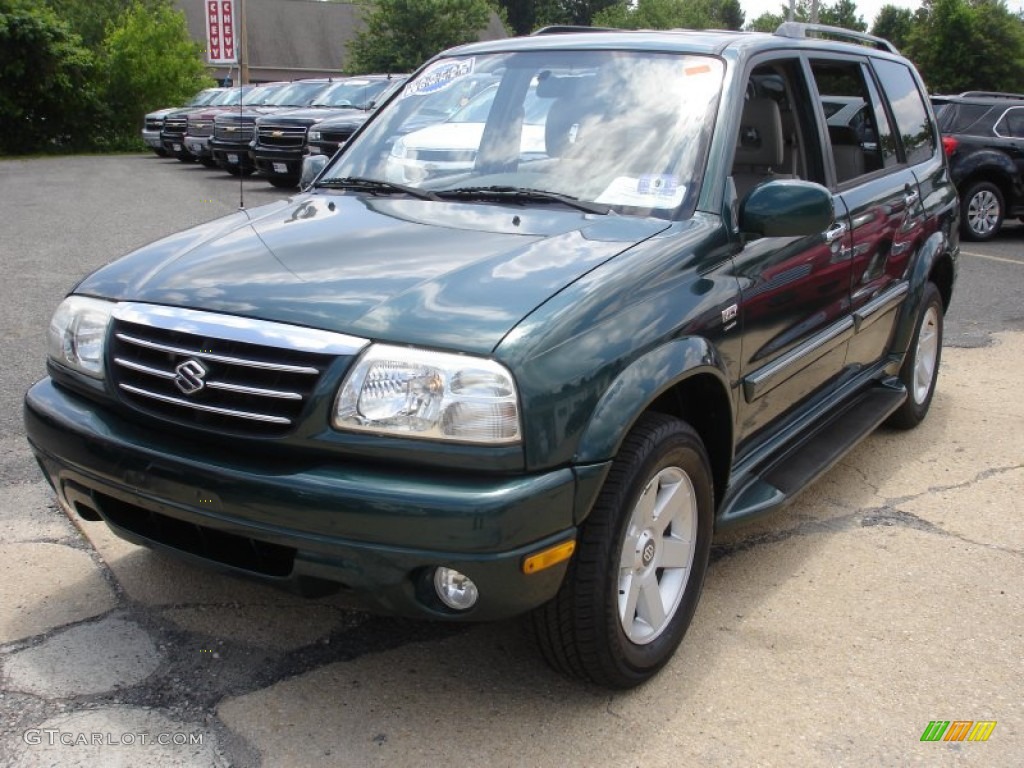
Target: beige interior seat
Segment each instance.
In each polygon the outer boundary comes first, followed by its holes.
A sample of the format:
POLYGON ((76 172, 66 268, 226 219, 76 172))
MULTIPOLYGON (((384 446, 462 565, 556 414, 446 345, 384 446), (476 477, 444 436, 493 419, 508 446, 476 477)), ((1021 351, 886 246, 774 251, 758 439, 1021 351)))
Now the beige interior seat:
POLYGON ((794 178, 793 174, 787 173, 784 162, 784 137, 780 110, 777 102, 771 98, 757 97, 745 102, 739 131, 732 173, 738 197, 742 199, 749 191, 762 182, 772 179, 787 179, 794 178))

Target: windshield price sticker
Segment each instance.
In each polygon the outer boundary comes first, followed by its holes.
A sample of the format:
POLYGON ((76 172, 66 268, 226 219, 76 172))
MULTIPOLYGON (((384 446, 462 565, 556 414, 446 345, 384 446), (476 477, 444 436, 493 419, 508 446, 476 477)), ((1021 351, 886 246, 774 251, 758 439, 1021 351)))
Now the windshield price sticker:
POLYGON ((595 202, 615 205, 669 209, 674 208, 681 204, 686 188, 675 175, 647 174, 638 178, 628 177, 618 177, 612 181, 595 202))
POLYGON ((403 92, 403 97, 432 94, 440 92, 446 89, 458 80, 473 73, 475 58, 454 61, 446 61, 438 62, 432 65, 403 92))

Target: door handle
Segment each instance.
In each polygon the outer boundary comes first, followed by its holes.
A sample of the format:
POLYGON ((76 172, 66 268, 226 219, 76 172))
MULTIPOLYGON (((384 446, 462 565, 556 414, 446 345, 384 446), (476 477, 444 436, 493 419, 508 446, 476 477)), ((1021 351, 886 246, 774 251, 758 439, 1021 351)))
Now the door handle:
POLYGON ((837 222, 824 232, 825 244, 831 244, 840 239, 847 233, 847 226, 845 222, 837 222))

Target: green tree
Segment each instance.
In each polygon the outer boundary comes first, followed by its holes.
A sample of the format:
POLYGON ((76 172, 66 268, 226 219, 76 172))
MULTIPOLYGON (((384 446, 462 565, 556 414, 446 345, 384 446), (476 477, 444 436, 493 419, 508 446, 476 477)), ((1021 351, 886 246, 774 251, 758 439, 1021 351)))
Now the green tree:
POLYGON ((631 29, 669 29, 678 28, 701 29, 711 28, 722 29, 738 29, 743 26, 744 16, 738 0, 638 0, 634 3, 627 0, 622 1, 596 14, 593 20, 595 25, 631 29))
POLYGON ((852 0, 837 0, 832 5, 819 5, 819 23, 865 33, 867 26, 862 17, 857 14, 856 3, 852 0))
POLYGON ((900 49, 904 48, 909 37, 914 24, 914 14, 910 9, 898 7, 893 5, 886 5, 879 12, 871 29, 871 34, 888 40, 900 49))
POLYGON ((66 22, 71 29, 81 37, 84 44, 91 49, 96 50, 100 48, 106 33, 107 26, 115 21, 131 4, 132 0, 40 0, 41 3, 51 8, 58 17, 66 22))
POLYGON ((157 2, 133 2, 108 29, 103 45, 106 78, 105 89, 110 121, 110 138, 135 134, 145 113, 161 107, 183 103, 198 90, 215 84, 208 74, 201 54, 202 46, 191 39, 183 12, 174 9, 168 0, 157 2))
MULTIPOLYGON (((832 4, 818 3, 818 23, 863 32, 867 30, 867 25, 857 13, 854 0, 837 0, 832 4)), ((788 3, 780 5, 780 14, 765 13, 753 20, 748 28, 754 31, 773 32, 779 24, 788 19, 789 8, 788 3)), ((812 0, 798 0, 794 7, 794 22, 810 23, 812 16, 812 0)))
POLYGON ((931 92, 946 93, 975 89, 1019 91, 1024 80, 1024 22, 1008 10, 1003 0, 927 0, 918 14, 905 46, 904 53, 914 61, 931 92))
POLYGON ((492 8, 487 0, 363 0, 366 28, 349 43, 346 69, 352 72, 397 72, 412 71, 432 56, 447 48, 476 40, 479 32, 487 26, 492 8))
POLYGON ((526 35, 543 26, 554 24, 568 24, 573 23, 569 9, 559 0, 499 0, 499 4, 505 13, 508 25, 515 35, 526 35))
POLYGON ((786 21, 786 14, 773 14, 769 12, 765 12, 751 21, 747 28, 748 30, 753 31, 769 33, 774 32, 780 24, 786 21))
POLYGON ((99 110, 99 101, 94 83, 97 68, 95 58, 78 37, 49 8, 16 0, 0 0, 0 153, 8 154, 34 152, 59 146, 82 147, 93 138, 89 127, 95 120, 99 110))

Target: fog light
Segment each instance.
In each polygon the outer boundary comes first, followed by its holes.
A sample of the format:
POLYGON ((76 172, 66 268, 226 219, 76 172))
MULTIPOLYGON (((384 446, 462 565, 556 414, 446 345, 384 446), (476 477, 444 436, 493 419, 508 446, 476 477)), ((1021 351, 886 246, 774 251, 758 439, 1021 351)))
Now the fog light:
POLYGON ((434 585, 437 595, 445 605, 455 610, 463 611, 472 607, 478 599, 478 589, 470 578, 456 570, 445 567, 438 567, 434 573, 434 585))

